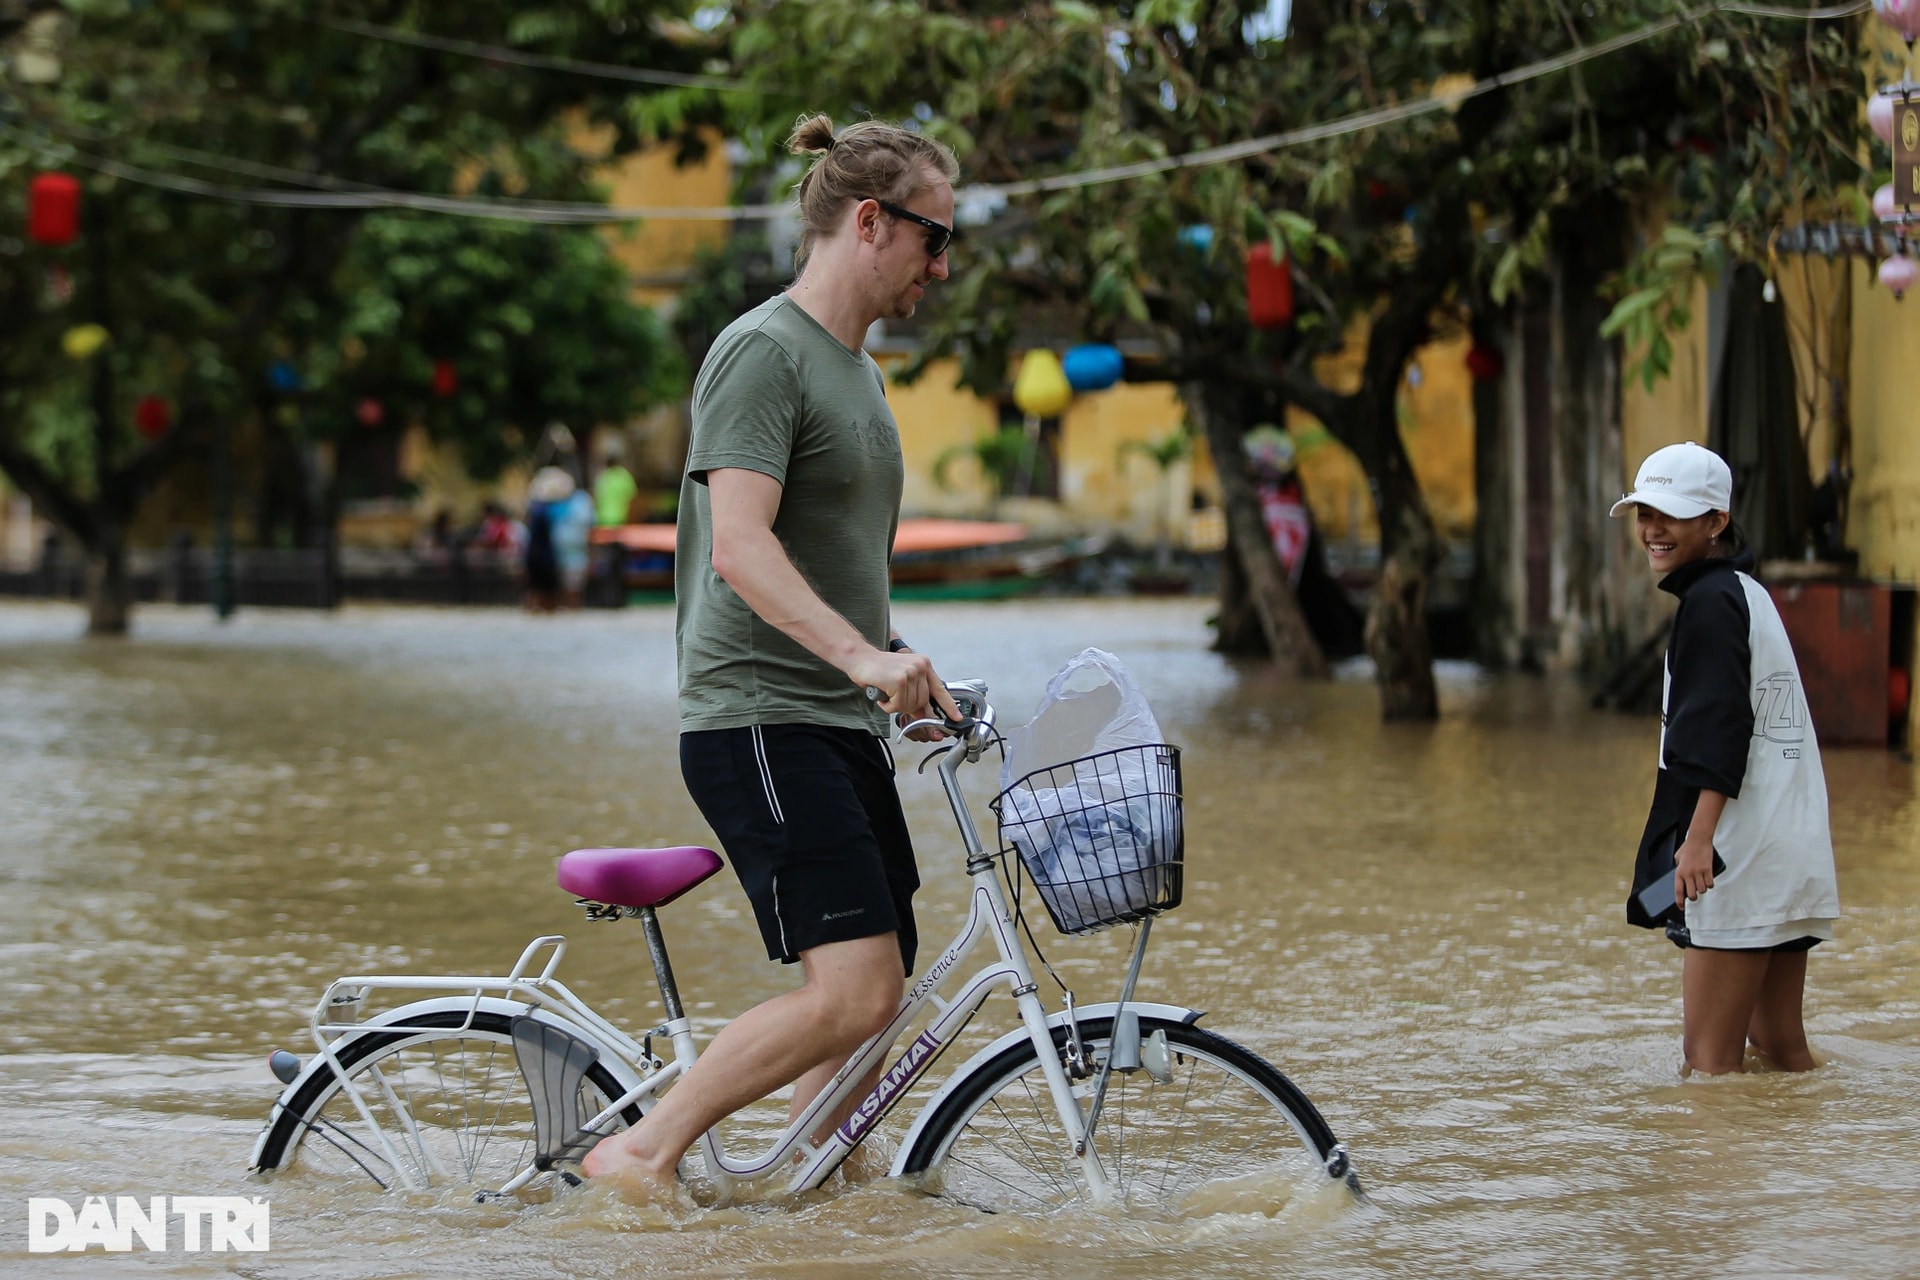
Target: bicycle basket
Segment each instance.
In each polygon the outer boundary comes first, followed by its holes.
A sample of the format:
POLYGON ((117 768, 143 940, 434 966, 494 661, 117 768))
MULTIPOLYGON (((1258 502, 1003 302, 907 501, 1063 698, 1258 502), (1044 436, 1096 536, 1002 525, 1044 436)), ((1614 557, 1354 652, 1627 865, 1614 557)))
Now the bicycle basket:
POLYGON ((1153 743, 1100 753, 1029 773, 990 802, 999 824, 1001 854, 1014 853, 1035 884, 1055 926, 1064 934, 1081 934, 1158 914, 1181 902, 1184 835, 1178 747, 1153 743))

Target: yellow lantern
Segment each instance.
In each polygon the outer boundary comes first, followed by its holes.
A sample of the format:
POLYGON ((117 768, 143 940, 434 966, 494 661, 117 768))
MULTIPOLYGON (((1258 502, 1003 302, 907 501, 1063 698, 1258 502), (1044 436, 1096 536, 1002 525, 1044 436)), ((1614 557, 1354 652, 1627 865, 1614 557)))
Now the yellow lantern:
POLYGON ((79 361, 89 358, 108 342, 109 336, 108 331, 96 322, 76 326, 66 331, 62 338, 62 349, 69 358, 79 361))
POLYGON ((1012 395, 1016 406, 1025 414, 1040 418, 1059 416, 1069 406, 1073 397, 1073 389, 1065 374, 1060 361, 1050 349, 1036 348, 1027 352, 1014 383, 1012 395))

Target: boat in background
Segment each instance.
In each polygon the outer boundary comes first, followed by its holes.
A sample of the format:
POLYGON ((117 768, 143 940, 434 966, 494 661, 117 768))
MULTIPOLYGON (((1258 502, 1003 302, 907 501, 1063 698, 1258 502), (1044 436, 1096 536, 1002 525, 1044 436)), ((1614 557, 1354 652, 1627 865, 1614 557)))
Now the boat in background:
MULTIPOLYGON (((900 520, 893 547, 892 594, 899 599, 940 600, 1005 598, 1023 594, 1105 546, 1104 538, 1034 540, 1025 525, 1014 522, 927 518, 900 520)), ((671 524, 631 524, 596 529, 592 535, 594 546, 617 548, 622 557, 624 586, 635 603, 672 597, 676 526, 671 524)))

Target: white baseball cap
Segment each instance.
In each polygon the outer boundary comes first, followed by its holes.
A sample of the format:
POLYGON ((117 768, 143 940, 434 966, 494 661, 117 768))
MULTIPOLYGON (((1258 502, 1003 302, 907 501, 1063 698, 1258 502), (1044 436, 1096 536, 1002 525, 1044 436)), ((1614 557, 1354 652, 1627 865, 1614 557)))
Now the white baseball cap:
POLYGON ((1633 489, 1612 506, 1610 516, 1618 517, 1641 503, 1677 519, 1692 519, 1713 511, 1731 511, 1732 476, 1727 463, 1711 450, 1691 441, 1657 449, 1640 466, 1633 489))

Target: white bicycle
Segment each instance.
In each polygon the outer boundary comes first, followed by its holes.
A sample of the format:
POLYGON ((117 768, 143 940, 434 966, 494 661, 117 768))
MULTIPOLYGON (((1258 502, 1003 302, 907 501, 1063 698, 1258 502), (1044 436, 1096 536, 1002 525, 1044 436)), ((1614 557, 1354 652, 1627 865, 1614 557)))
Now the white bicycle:
MULTIPOLYGON (((1008 991, 1020 1024, 972 1055, 929 1097, 899 1143, 890 1173, 926 1191, 994 1210, 1045 1211, 1076 1202, 1178 1214, 1272 1200, 1333 1179, 1359 1190, 1347 1154, 1307 1096, 1261 1056, 1197 1026, 1200 1010, 1133 999, 1154 915, 1179 904, 1184 846, 1178 749, 1164 744, 1104 753, 1029 775, 992 802, 1003 836, 994 852, 983 847, 955 775, 998 739, 982 682, 948 685, 963 713, 934 755, 966 853, 972 900, 964 927, 911 987, 892 1022, 854 1054, 829 1087, 762 1152, 731 1154, 713 1130, 697 1146, 716 1189, 782 1172, 792 1192, 819 1186, 904 1098, 998 988, 1008 991), (1075 933, 1135 922, 1137 935, 1118 1000, 1046 1014, 1022 941, 1021 884, 1030 875, 1056 925, 1075 933), (822 1141, 810 1136, 925 1014, 922 1025, 847 1119, 822 1141), (996 955, 946 997, 963 960, 985 938, 996 955)), ((698 1056, 655 911, 704 881, 723 864, 709 849, 576 850, 560 859, 558 878, 594 919, 638 918, 650 954, 667 1020, 636 1039, 601 1016, 555 977, 566 946, 561 935, 534 938, 506 976, 344 976, 328 986, 310 1020, 317 1052, 306 1065, 282 1050, 272 1064, 284 1084, 250 1160, 262 1176, 291 1168, 393 1190, 470 1186, 483 1198, 551 1189, 598 1139, 636 1121, 698 1056), (397 991, 419 997, 374 1012, 368 997, 397 991)))

